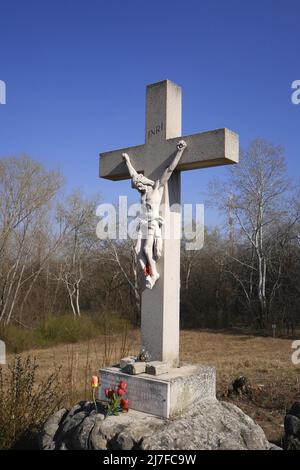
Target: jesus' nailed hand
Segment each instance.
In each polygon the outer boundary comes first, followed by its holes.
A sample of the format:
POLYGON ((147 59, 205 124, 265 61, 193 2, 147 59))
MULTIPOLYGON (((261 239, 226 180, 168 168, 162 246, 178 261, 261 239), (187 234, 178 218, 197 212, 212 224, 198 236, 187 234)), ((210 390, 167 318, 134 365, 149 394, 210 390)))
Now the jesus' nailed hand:
POLYGON ((162 250, 163 244, 162 239, 161 228, 164 221, 160 214, 160 208, 165 186, 178 164, 187 145, 184 140, 180 140, 177 144, 176 149, 176 154, 172 162, 165 170, 159 179, 155 181, 146 178, 143 174, 139 174, 132 166, 129 155, 123 152, 122 157, 126 163, 130 175, 132 180, 132 187, 141 193, 142 216, 138 228, 138 234, 137 243, 135 248, 139 262, 145 275, 146 283, 146 288, 152 289, 160 276, 157 270, 156 263, 162 254, 162 250))

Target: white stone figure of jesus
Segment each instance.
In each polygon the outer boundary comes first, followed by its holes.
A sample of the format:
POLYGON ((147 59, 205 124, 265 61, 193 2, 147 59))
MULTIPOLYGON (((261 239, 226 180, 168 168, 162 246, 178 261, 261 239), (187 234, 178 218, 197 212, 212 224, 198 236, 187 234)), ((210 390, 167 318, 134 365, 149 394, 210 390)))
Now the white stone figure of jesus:
POLYGON ((135 248, 139 262, 144 272, 147 288, 152 289, 160 276, 157 270, 156 263, 162 254, 163 241, 162 240, 162 226, 164 221, 160 214, 160 208, 165 186, 179 162, 182 155, 187 145, 184 140, 180 140, 176 147, 176 154, 172 162, 165 170, 160 179, 154 181, 147 178, 133 168, 128 154, 123 152, 122 156, 126 163, 130 175, 132 179, 132 187, 140 192, 141 198, 142 214, 139 222, 137 243, 135 248))

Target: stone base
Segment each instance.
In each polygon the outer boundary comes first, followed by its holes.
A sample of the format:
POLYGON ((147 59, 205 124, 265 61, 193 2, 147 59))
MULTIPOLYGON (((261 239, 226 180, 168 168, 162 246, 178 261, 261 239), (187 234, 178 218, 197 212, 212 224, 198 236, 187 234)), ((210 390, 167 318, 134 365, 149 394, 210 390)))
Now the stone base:
POLYGON ((129 405, 130 409, 140 411, 164 418, 168 418, 180 413, 190 405, 195 404, 208 399, 216 399, 216 377, 214 368, 206 365, 187 365, 177 368, 169 369, 168 373, 157 376, 150 376, 144 373, 137 375, 131 375, 124 372, 118 367, 100 368, 100 378, 99 399, 105 399, 104 389, 109 388, 114 388, 122 380, 127 381, 127 387, 126 396, 129 400, 129 405))
POLYGON ((96 413, 94 404, 90 402, 80 402, 70 410, 62 409, 51 416, 45 424, 39 436, 40 448, 47 450, 102 450, 106 451, 131 450, 140 451, 159 450, 164 451, 219 450, 258 450, 279 449, 268 443, 263 431, 254 421, 234 405, 228 402, 219 402, 215 399, 194 404, 181 415, 168 421, 146 413, 131 410, 127 413, 121 413, 117 416, 105 417, 103 410, 96 413))

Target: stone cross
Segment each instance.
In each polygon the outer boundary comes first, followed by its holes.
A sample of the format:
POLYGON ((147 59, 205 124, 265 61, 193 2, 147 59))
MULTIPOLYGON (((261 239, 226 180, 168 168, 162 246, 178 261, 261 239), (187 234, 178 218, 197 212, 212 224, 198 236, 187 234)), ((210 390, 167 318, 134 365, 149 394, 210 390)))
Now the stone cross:
MULTIPOLYGON (((176 170, 171 177, 165 190, 163 203, 164 211, 162 215, 172 227, 172 232, 180 233, 181 223, 181 215, 179 210, 171 208, 173 204, 180 204, 180 171, 230 164, 238 162, 238 136, 226 128, 181 137, 181 87, 168 80, 146 86, 146 131, 145 144, 121 149, 100 154, 100 177, 113 180, 126 179, 130 177, 125 163, 122 158, 122 153, 128 154, 136 171, 153 180, 158 179, 174 157, 178 138, 182 137, 188 145, 180 161, 176 170)), ((152 290, 146 289, 142 292, 141 315, 141 343, 150 356, 150 360, 166 362, 171 366, 175 367, 179 366, 179 313, 180 291, 180 239, 165 238, 164 243, 163 256, 158 262, 158 269, 161 277, 152 290)), ((168 234, 168 227, 164 229, 168 234)))

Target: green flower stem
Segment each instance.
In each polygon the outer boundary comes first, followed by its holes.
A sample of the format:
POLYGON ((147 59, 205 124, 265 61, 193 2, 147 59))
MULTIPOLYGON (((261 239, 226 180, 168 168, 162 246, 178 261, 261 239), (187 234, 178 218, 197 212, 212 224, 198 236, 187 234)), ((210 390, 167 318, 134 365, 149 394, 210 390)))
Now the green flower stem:
POLYGON ((95 395, 95 388, 93 388, 93 399, 95 407, 96 413, 97 413, 98 409, 97 411, 97 407, 95 395))

